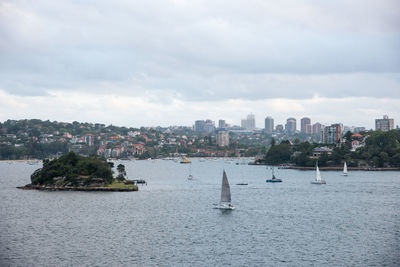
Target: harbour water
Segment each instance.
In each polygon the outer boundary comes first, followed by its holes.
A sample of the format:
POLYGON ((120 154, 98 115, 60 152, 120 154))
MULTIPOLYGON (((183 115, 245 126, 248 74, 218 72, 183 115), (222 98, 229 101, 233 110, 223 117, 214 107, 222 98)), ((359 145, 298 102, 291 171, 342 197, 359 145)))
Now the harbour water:
POLYGON ((140 187, 138 192, 55 192, 19 190, 15 187, 30 183, 30 174, 40 166, 21 162, 10 164, 0 161, 0 266, 234 266, 398 266, 400 262, 400 172, 375 172, 353 171, 346 177, 335 171, 321 172, 322 177, 327 181, 327 185, 313 185, 309 183, 314 177, 314 171, 275 169, 275 176, 284 179, 282 183, 271 184, 264 181, 272 176, 265 166, 236 165, 234 161, 215 160, 201 161, 194 159, 190 168, 195 180, 188 181, 189 165, 166 160, 148 161, 123 161, 130 179, 144 178, 148 184, 140 187), (211 208, 219 201, 223 168, 226 170, 231 187, 232 201, 237 209, 229 213, 211 208), (247 186, 235 185, 246 181, 247 186))

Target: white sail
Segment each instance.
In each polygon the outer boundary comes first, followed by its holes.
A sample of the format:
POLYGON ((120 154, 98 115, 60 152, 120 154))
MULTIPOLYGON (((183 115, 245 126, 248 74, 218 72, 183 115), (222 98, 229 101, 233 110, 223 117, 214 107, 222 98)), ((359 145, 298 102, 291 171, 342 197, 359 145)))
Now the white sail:
POLYGON ((221 195, 221 202, 231 202, 231 195, 229 183, 227 177, 225 170, 223 172, 222 184, 221 195))
POLYGON ((321 181, 322 180, 321 177, 320 172, 317 164, 316 169, 316 181, 321 181))
POLYGON ((348 171, 347 170, 347 166, 346 162, 344 162, 344 166, 343 173, 345 175, 347 175, 348 171))

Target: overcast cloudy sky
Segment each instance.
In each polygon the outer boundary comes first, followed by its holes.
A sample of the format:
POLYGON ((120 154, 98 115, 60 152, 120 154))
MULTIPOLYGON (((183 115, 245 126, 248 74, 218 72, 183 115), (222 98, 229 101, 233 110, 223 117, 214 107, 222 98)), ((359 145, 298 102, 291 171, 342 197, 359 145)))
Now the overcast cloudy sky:
POLYGON ((127 126, 192 125, 196 119, 223 119, 232 124, 240 124, 240 119, 252 111, 256 115, 257 127, 264 127, 263 119, 268 115, 275 118, 275 124, 284 123, 287 117, 309 116, 313 122, 329 123, 342 122, 347 125, 374 127, 374 119, 387 114, 400 125, 400 0, 341 0, 329 1, 297 0, 289 1, 259 0, 238 1, 156 0, 137 1, 73 0, 0 0, 0 120, 34 118, 62 121, 85 121, 127 126))

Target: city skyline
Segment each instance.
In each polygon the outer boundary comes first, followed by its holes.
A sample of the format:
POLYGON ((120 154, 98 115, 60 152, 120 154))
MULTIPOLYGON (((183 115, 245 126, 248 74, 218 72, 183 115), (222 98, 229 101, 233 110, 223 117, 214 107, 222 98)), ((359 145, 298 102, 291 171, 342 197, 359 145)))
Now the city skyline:
POLYGON ((240 119, 252 112, 255 116, 258 127, 262 126, 266 116, 273 116, 276 124, 284 124, 288 117, 300 118, 308 117, 323 124, 340 123, 374 129, 374 120, 386 114, 398 122, 400 118, 400 53, 398 47, 400 39, 400 18, 396 12, 400 6, 397 1, 338 1, 334 3, 303 0, 297 1, 269 1, 229 2, 172 0, 168 1, 153 0, 145 3, 138 1, 115 1, 111 9, 108 1, 59 1, 55 4, 42 0, 27 3, 21 0, 7 1, 0 3, 0 120, 32 118, 66 121, 82 121, 138 127, 147 126, 192 125, 197 118, 224 119, 229 123, 240 125, 240 119))
MULTIPOLYGON (((273 130, 275 130, 276 126, 281 125, 285 128, 288 119, 295 119, 295 130, 301 133, 301 120, 305 118, 311 119, 311 132, 314 132, 313 127, 316 124, 327 126, 338 123, 343 124, 343 126, 352 127, 364 127, 368 130, 375 130, 376 126, 376 120, 381 120, 382 118, 389 117, 393 122, 393 129, 397 128, 399 125, 395 118, 394 118, 389 115, 385 114, 379 117, 372 118, 370 123, 371 127, 366 126, 359 123, 352 124, 348 124, 338 121, 322 122, 309 117, 304 116, 300 117, 296 117, 290 116, 282 120, 276 120, 275 117, 268 115, 262 118, 258 118, 253 113, 249 113, 254 116, 255 124, 255 129, 265 129, 265 120, 268 118, 272 119, 273 123, 273 130)), ((88 120, 89 121, 81 120, 73 120, 75 121, 87 123, 99 123, 107 125, 113 125, 123 127, 131 127, 135 128, 146 127, 167 127, 176 126, 193 127, 196 132, 196 122, 200 121, 207 122, 211 125, 216 128, 221 128, 220 123, 222 122, 230 127, 234 126, 238 127, 242 127, 243 118, 233 122, 229 120, 222 118, 198 118, 186 124, 170 124, 164 123, 149 125, 130 125, 118 124, 111 122, 98 121, 88 120)), ((43 118, 31 117, 27 117, 19 118, 7 118, 0 121, 1 122, 8 120, 36 119, 72 123, 72 120, 68 121, 66 120, 43 118)))

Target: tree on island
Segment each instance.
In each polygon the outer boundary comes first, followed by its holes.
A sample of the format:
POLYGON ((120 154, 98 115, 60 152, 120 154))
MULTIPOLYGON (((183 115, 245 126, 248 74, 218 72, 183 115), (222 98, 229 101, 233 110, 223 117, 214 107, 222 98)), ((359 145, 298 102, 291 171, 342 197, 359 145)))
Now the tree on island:
POLYGON ((126 179, 126 173, 125 166, 123 164, 119 164, 117 167, 117 170, 119 174, 118 174, 116 178, 118 181, 122 181, 126 179))

